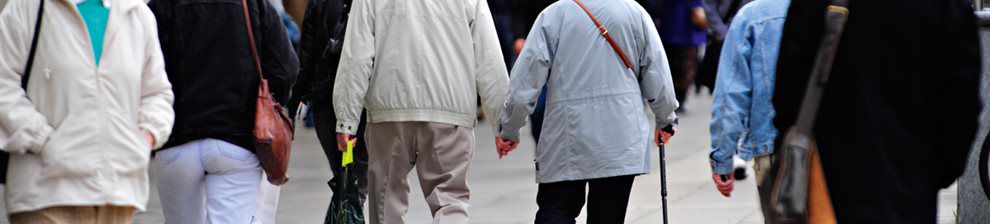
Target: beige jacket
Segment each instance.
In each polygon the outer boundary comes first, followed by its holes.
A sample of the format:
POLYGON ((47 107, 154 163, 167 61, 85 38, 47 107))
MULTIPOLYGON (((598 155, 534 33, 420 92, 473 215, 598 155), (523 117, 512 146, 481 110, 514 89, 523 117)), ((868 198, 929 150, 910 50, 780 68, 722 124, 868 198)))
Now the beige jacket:
POLYGON ((132 206, 144 211, 149 195, 148 163, 152 149, 164 144, 170 134, 174 115, 172 108, 173 94, 165 73, 155 20, 147 6, 141 0, 112 0, 102 56, 97 68, 85 25, 72 0, 47 0, 37 53, 26 96, 20 84, 31 40, 39 2, 35 0, 10 0, 0 15, 0 124, 0 148, 11 153, 5 197, 8 213, 32 211, 54 206, 73 205, 105 205, 132 206), (155 147, 147 144, 146 133, 152 134, 156 141, 155 147))
POLYGON ((369 123, 413 121, 438 122, 474 128, 476 121, 477 99, 480 94, 485 113, 491 118, 498 119, 508 91, 508 77, 495 29, 491 13, 485 0, 355 0, 351 10, 333 93, 334 107, 338 119, 337 132, 353 134, 357 132, 357 127, 362 109, 367 108, 369 123))

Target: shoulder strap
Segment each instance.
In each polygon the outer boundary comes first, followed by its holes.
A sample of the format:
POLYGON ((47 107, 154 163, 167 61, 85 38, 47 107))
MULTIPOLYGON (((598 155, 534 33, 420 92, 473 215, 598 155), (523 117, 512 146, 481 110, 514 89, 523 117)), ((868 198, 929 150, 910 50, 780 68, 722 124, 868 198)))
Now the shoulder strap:
MULTIPOLYGON (((264 79, 261 63, 260 65, 260 59, 255 40, 254 36, 253 27, 250 19, 249 12, 248 4, 247 0, 241 0, 243 9, 246 27, 248 34, 248 38, 250 45, 252 55, 256 69, 261 80, 265 80, 264 79)), ((264 1, 260 0, 258 1, 264 1)))
POLYGON ((28 58, 21 80, 21 85, 23 89, 27 90, 27 86, 29 81, 32 69, 37 47, 40 34, 43 17, 43 13, 46 0, 39 0, 40 4, 37 13, 36 21, 28 58))
POLYGON ((584 10, 599 30, 601 34, 608 42, 616 53, 621 59, 626 67, 627 69, 632 69, 632 65, 628 59, 625 54, 614 40, 610 35, 608 31, 599 21, 585 5, 579 0, 573 0, 576 4, 584 10))
POLYGON ((848 7, 848 0, 833 0, 831 4, 827 7, 826 15, 824 36, 818 50, 815 60, 814 66, 811 72, 802 104, 797 119, 796 127, 799 132, 808 134, 812 133, 813 126, 817 116, 822 96, 829 78, 839 44, 849 12, 848 7))

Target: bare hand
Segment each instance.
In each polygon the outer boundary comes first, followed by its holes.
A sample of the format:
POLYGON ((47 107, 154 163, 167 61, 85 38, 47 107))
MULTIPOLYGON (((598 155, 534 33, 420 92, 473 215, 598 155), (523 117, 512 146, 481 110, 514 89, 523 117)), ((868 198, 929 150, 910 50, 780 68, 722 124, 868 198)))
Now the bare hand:
POLYGON ((499 156, 499 160, 500 159, 506 156, 517 148, 520 142, 516 141, 505 140, 498 136, 496 138, 496 144, 499 156))
POLYGON ((674 135, 676 132, 676 127, 674 126, 668 126, 667 128, 661 129, 656 129, 655 132, 655 144, 658 146, 669 144, 670 140, 674 135), (669 129, 670 130, 665 130, 665 129, 669 129))
POLYGON ((725 176, 727 177, 725 181, 722 180, 721 174, 712 174, 712 176, 713 180, 716 185, 717 189, 722 195, 726 197, 730 197, 733 190, 734 184, 734 175, 732 172, 725 176))
POLYGON ((343 133, 338 133, 337 136, 337 146, 339 151, 342 152, 346 152, 347 148, 347 143, 349 140, 353 140, 357 138, 349 134, 343 133))
POLYGON ((146 133, 146 139, 148 143, 149 147, 154 148, 155 146, 155 139, 153 135, 149 133, 146 133))

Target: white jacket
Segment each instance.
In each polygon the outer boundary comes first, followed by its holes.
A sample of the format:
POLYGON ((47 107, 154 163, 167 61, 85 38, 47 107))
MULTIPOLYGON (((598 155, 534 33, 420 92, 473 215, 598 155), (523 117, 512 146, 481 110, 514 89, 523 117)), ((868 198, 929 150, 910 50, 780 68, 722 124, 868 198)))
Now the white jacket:
POLYGON ((351 9, 333 94, 334 108, 338 119, 337 132, 353 134, 357 132, 357 127, 362 109, 367 107, 369 123, 415 121, 444 123, 468 127, 475 127, 477 99, 480 94, 485 111, 492 119, 498 119, 508 91, 508 77, 495 29, 491 13, 485 0, 355 0, 351 9))
POLYGON ((113 0, 105 33, 104 50, 98 68, 95 63, 87 29, 71 0, 46 0, 42 30, 26 96, 20 84, 32 37, 39 2, 35 0, 10 0, 0 15, 0 147, 11 154, 5 196, 8 213, 32 211, 54 206, 85 206, 106 205, 131 206, 144 211, 149 195, 148 166, 152 148, 158 147, 166 141, 171 131, 174 114, 172 108, 173 94, 165 73, 154 16, 141 0, 113 0), (147 144, 146 133, 152 134, 156 141, 155 147, 147 144))

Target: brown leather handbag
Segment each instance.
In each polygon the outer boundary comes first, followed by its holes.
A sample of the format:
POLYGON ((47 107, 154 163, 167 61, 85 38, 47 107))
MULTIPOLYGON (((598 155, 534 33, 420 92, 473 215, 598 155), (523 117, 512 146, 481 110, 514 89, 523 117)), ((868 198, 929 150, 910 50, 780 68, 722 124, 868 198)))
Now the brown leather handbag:
POLYGON ((257 49, 247 4, 247 0, 241 0, 252 54, 255 66, 259 76, 259 82, 255 116, 255 124, 253 132, 257 155, 270 183, 276 185, 281 185, 287 182, 289 178, 287 172, 291 151, 291 146, 293 138, 293 125, 284 107, 274 100, 269 90, 267 81, 264 77, 259 55, 257 49))
POLYGON ((833 0, 826 13, 825 35, 822 40, 817 53, 814 66, 811 72, 806 90, 795 125, 789 128, 784 136, 781 147, 774 155, 777 159, 775 173, 770 174, 775 178, 766 178, 770 187, 769 204, 764 210, 768 223, 836 223, 835 217, 818 153, 817 143, 813 133, 813 129, 822 96, 829 78, 838 46, 848 15, 848 0, 833 0))

